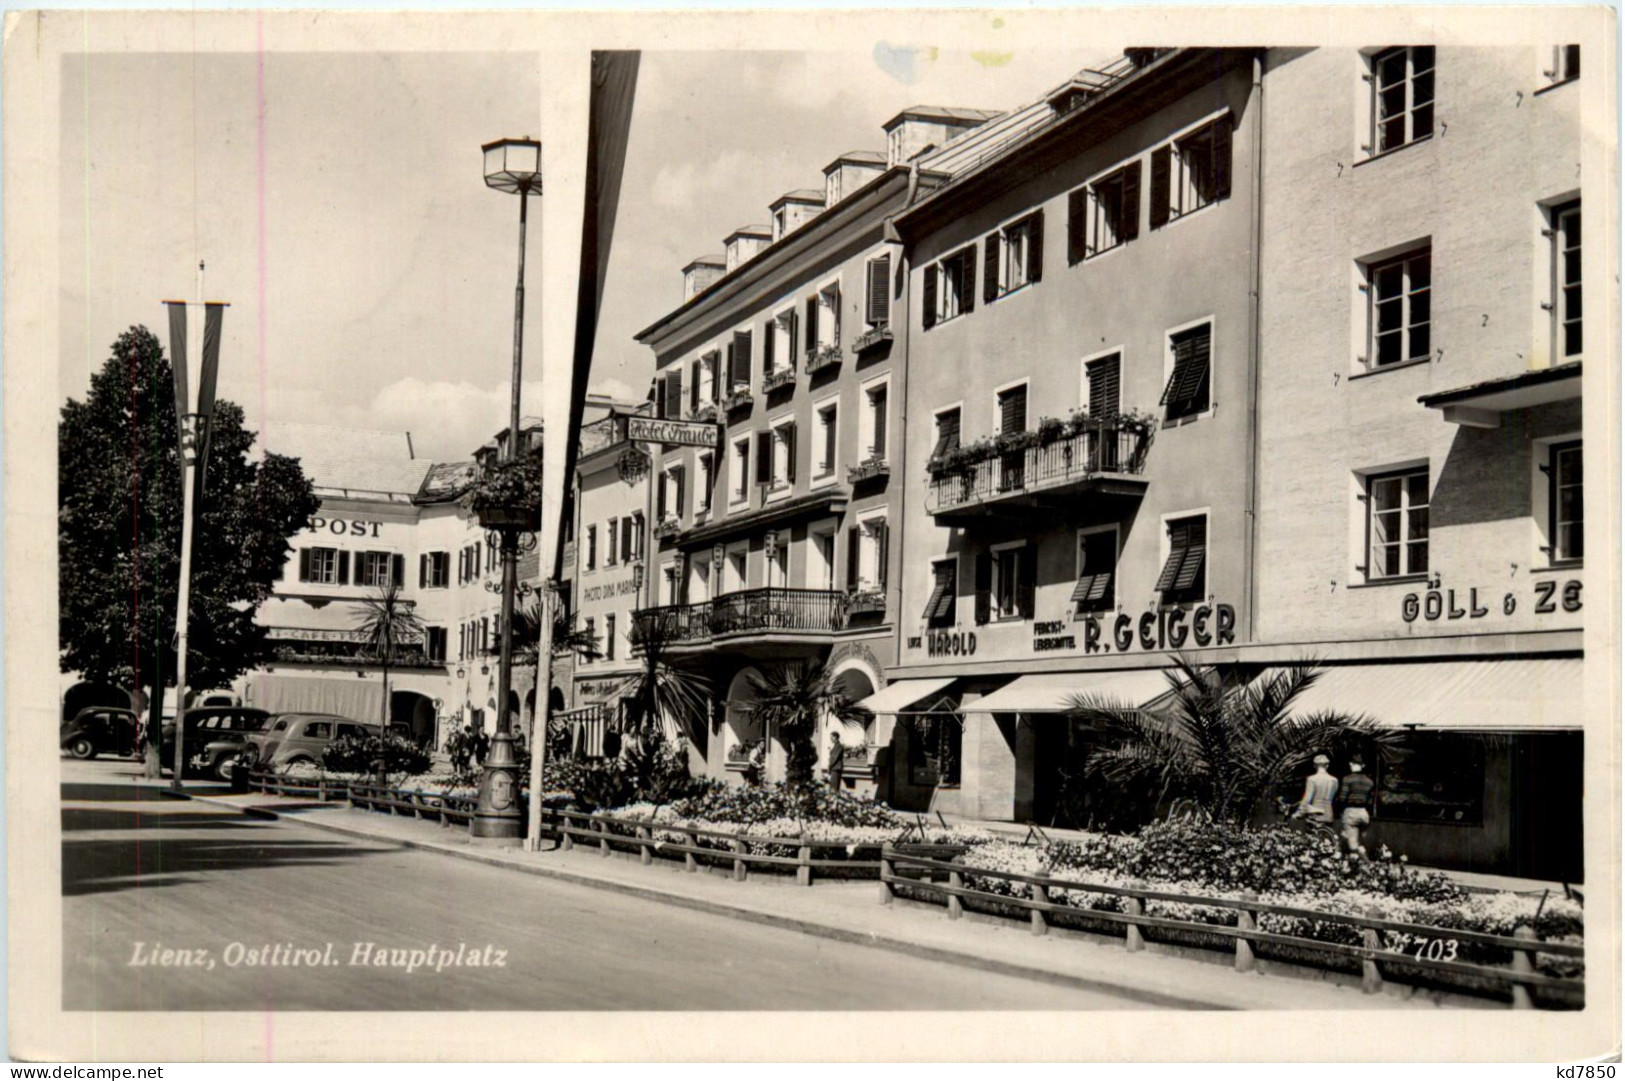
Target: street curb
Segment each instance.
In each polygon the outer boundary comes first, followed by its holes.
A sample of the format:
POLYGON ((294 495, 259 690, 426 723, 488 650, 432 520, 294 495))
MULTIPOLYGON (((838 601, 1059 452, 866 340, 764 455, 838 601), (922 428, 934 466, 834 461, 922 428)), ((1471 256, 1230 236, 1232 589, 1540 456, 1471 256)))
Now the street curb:
POLYGON ((381 837, 364 830, 333 823, 311 821, 263 807, 246 807, 221 798, 187 793, 171 794, 171 798, 187 799, 235 811, 247 817, 279 821, 377 843, 437 853, 491 866, 758 924, 785 929, 840 942, 881 948, 923 959, 1090 991, 1108 993, 1166 1009, 1215 1011, 1239 1008, 1037 967, 876 934, 857 932, 815 921, 766 912, 598 878, 561 869, 513 862, 482 850, 427 841, 381 837))

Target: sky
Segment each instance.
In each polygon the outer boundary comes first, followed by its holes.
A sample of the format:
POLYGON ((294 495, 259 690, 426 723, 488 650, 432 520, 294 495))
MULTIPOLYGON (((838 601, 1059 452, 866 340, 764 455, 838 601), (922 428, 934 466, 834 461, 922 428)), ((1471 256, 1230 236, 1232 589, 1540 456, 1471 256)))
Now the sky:
MULTIPOLYGON (((479 144, 503 136, 539 136, 543 78, 533 53, 288 53, 262 54, 82 54, 64 59, 59 244, 61 395, 80 397, 122 330, 143 323, 167 342, 162 299, 196 299, 196 263, 207 261, 206 299, 228 301, 218 393, 243 405, 250 426, 279 421, 410 431, 419 457, 461 460, 506 423, 519 200, 484 187, 479 144)), ((723 236, 740 225, 766 222, 769 202, 793 188, 822 188, 822 166, 845 150, 884 150, 883 121, 916 103, 1004 110, 1030 101, 1109 48, 1020 54, 891 48, 883 43, 849 52, 645 52, 642 61, 590 389, 641 400, 652 369, 652 354, 632 337, 681 302, 681 267, 696 255, 721 253, 723 236)), ((541 342, 540 230, 532 228, 526 344, 541 342)), ((540 383, 532 377, 523 388, 524 412, 540 413, 540 383)))

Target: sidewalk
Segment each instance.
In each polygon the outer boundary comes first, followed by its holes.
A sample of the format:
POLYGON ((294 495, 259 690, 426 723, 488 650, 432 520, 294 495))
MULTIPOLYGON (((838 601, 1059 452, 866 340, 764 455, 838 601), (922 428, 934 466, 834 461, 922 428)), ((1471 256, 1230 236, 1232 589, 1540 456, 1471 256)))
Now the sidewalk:
POLYGON ((1170 1009, 1434 1009, 1437 1003, 1399 988, 1375 996, 1323 979, 1235 972, 1221 953, 1211 962, 1149 950, 1129 956, 1118 939, 1056 932, 1034 937, 1024 924, 971 917, 951 922, 941 908, 900 902, 881 906, 876 882, 824 882, 799 888, 789 876, 755 875, 741 883, 721 874, 684 872, 681 863, 660 861, 646 867, 632 857, 604 856, 592 849, 530 851, 473 846, 464 829, 406 817, 258 794, 231 794, 222 788, 190 786, 184 798, 375 842, 393 843, 581 885, 739 919, 779 926, 826 938, 874 946, 987 971, 1105 991, 1170 1009))

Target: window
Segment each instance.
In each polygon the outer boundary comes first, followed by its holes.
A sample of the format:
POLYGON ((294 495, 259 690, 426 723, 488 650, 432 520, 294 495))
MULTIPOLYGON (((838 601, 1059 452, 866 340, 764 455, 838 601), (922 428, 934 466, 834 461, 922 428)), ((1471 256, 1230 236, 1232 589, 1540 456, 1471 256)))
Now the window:
POLYGON ((772 212, 772 226, 773 240, 776 242, 784 236, 787 230, 787 209, 781 209, 772 212))
POLYGON ((359 554, 357 584, 363 586, 383 588, 394 582, 399 583, 402 576, 396 568, 397 561, 404 563, 404 557, 385 552, 368 551, 359 554))
POLYGON ((606 531, 606 539, 605 566, 615 566, 618 560, 618 549, 620 534, 620 520, 616 517, 612 517, 607 520, 606 531))
POLYGON ((1201 128, 1153 151, 1151 157, 1151 189, 1150 226, 1156 228, 1230 196, 1232 181, 1232 120, 1228 113, 1201 128))
POLYGON ((1551 65, 1544 73, 1553 85, 1577 79, 1580 75, 1580 46, 1576 44, 1553 46, 1551 65))
POLYGON ((938 411, 934 418, 936 437, 930 457, 934 460, 940 460, 960 446, 961 438, 961 410, 958 406, 938 411))
POLYGON ((630 564, 635 559, 634 519, 629 516, 620 521, 620 558, 623 563, 630 564))
POLYGON ((698 484, 696 489, 697 513, 706 513, 710 511, 712 504, 715 479, 715 461, 713 452, 708 451, 698 454, 698 484))
POLYGON ((633 514, 631 521, 632 544, 633 558, 640 561, 645 555, 645 520, 642 512, 638 511, 633 514))
POLYGON ((769 587, 784 588, 788 586, 788 549, 785 536, 775 533, 768 533, 765 537, 764 557, 765 585, 769 587))
POLYGON ((1431 246, 1425 246, 1403 255, 1367 265, 1365 290, 1368 297, 1369 344, 1366 365, 1369 370, 1428 357, 1431 347, 1431 246))
POLYGON ((427 627, 426 632, 426 658, 431 663, 445 663, 447 656, 447 630, 442 627, 427 627))
POLYGON ((927 330, 937 324, 970 312, 974 306, 976 244, 971 245, 926 268, 923 277, 923 325, 927 330))
POLYGON ((1553 355, 1563 361, 1581 356, 1583 343, 1582 326, 1581 204, 1577 200, 1551 210, 1551 219, 1553 296, 1550 306, 1553 315, 1554 333, 1553 355))
POLYGON ((1034 588, 1033 570, 1034 564, 1032 551, 1026 543, 1017 543, 995 547, 984 555, 987 577, 985 590, 979 582, 978 601, 990 609, 986 614, 990 618, 996 620, 1031 618, 1034 588))
POLYGON ((888 402, 889 382, 883 381, 864 388, 864 399, 865 407, 860 436, 866 460, 885 460, 887 453, 888 402))
POLYGON ((1365 493, 1367 526, 1366 579, 1373 580, 1424 574, 1428 571, 1429 487, 1429 469, 1424 467, 1367 476, 1365 493))
POLYGON ((1086 361, 1085 368, 1086 395, 1085 399, 1088 416, 1107 419, 1116 416, 1120 410, 1120 380, 1121 356, 1115 354, 1086 361))
POLYGON ((673 561, 666 564, 663 568, 662 574, 664 585, 664 591, 665 605, 675 605, 681 603, 681 575, 679 563, 673 561))
POLYGON ((1201 600, 1206 595, 1205 562, 1207 535, 1207 519, 1205 514, 1167 520, 1165 537, 1168 547, 1168 554, 1154 589, 1161 594, 1163 603, 1193 602, 1201 600))
POLYGON ((1136 238, 1138 233, 1141 179, 1141 164, 1136 161, 1069 194, 1068 257, 1071 264, 1112 249, 1136 238))
POLYGON ((999 391, 996 396, 998 430, 1000 435, 1027 430, 1027 384, 1023 384, 999 391))
POLYGON ((449 552, 429 552, 420 555, 420 588, 447 588, 449 579, 449 552))
POLYGON ((763 372, 764 378, 773 375, 783 365, 793 370, 797 317, 793 307, 775 315, 766 325, 764 339, 763 372))
POLYGON ((325 740, 330 739, 332 735, 332 721, 310 721, 305 724, 302 734, 302 738, 314 740, 318 739, 325 740))
POLYGON ((984 238, 983 300, 990 303, 1003 295, 1040 280, 1042 268, 1042 242, 1043 216, 1041 210, 984 238))
POLYGON ((835 472, 838 440, 838 405, 834 401, 819 408, 816 414, 816 432, 817 440, 815 452, 816 457, 813 477, 815 481, 833 477, 835 472))
POLYGON ((1210 384, 1212 324, 1204 323, 1194 327, 1171 333, 1169 339, 1171 370, 1161 401, 1167 420, 1178 420, 1197 416, 1209 408, 1211 400, 1210 384))
POLYGON ((808 588, 833 590, 835 586, 835 535, 833 531, 815 531, 810 533, 811 549, 816 558, 809 562, 807 570, 808 588))
POLYGON ((699 400, 702 404, 706 402, 715 402, 719 400, 720 374, 721 357, 718 351, 714 350, 701 358, 699 370, 699 400))
POLYGON ((932 563, 933 587, 922 616, 929 627, 952 627, 955 620, 957 560, 951 559, 932 563))
POLYGON ((729 393, 749 389, 751 378, 751 359, 752 335, 749 330, 733 332, 733 341, 728 345, 729 393))
POLYGON ((733 446, 733 474, 732 501, 736 503, 745 502, 748 498, 750 455, 750 445, 748 437, 736 441, 733 446))
POLYGON ((1428 137, 1433 133, 1435 47, 1429 46, 1400 46, 1384 50, 1371 58, 1370 65, 1372 134, 1368 149, 1371 154, 1380 154, 1428 137))
POLYGON ((954 787, 960 783, 963 731, 963 719, 946 703, 940 703, 926 713, 906 715, 908 772, 910 785, 954 787))
POLYGON ((817 302, 810 309, 813 317, 809 324, 809 334, 818 347, 839 347, 841 339, 840 329, 841 301, 841 290, 838 282, 822 289, 816 298, 817 302))
POLYGON ((1551 446, 1549 463, 1547 468, 1550 497, 1549 515, 1551 544, 1549 548, 1550 560, 1555 565, 1581 562, 1584 555, 1584 523, 1582 443, 1575 441, 1551 446))
POLYGON ((587 528, 586 547, 586 569, 590 571, 596 569, 597 563, 597 527, 590 524, 587 528))
POLYGON ((301 550, 299 580, 303 582, 332 585, 348 585, 349 553, 330 548, 307 548, 301 550))
POLYGON ((772 431, 771 450, 771 467, 770 486, 775 491, 793 486, 796 478, 796 427, 793 421, 777 425, 772 431))
POLYGON ((838 166, 826 174, 826 206, 832 206, 842 198, 841 170, 838 166))
MULTIPOLYGON (((597 642, 595 623, 594 617, 589 617, 584 618, 584 628, 587 640, 593 642, 597 642)), ((602 654, 589 654, 582 659, 585 661, 593 661, 601 659, 602 654)))
POLYGON ((657 400, 657 417, 664 419, 676 419, 681 416, 682 390, 682 374, 680 368, 673 368, 660 377, 661 392, 657 400))
POLYGON ((664 472, 657 496, 657 517, 663 521, 669 518, 681 518, 684 512, 684 469, 681 465, 668 467, 664 472))
POLYGON ((1118 557, 1118 530, 1114 527, 1100 530, 1080 531, 1078 539, 1077 568, 1077 579, 1070 601, 1075 614, 1112 610, 1115 606, 1115 575, 1118 557))
POLYGON ((606 614, 604 618, 605 631, 604 650, 604 659, 611 661, 616 660, 616 614, 606 614))
POLYGON ((875 516, 858 523, 848 530, 848 589, 854 591, 885 590, 889 557, 889 530, 884 516, 875 516))
MULTIPOLYGON (((889 305, 891 293, 891 256, 887 254, 869 260, 866 266, 865 321, 873 329, 881 329, 889 325, 889 305)), ((928 270, 925 275, 929 278, 934 271, 928 270)))

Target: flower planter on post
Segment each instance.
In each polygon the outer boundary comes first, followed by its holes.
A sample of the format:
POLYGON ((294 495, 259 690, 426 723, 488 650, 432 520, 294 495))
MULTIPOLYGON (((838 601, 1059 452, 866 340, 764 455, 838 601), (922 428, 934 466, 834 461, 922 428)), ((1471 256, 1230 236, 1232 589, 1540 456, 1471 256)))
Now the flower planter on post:
POLYGON ((538 532, 540 528, 540 506, 518 506, 482 505, 475 508, 475 514, 482 528, 488 530, 499 530, 511 529, 523 532, 538 532))

